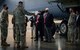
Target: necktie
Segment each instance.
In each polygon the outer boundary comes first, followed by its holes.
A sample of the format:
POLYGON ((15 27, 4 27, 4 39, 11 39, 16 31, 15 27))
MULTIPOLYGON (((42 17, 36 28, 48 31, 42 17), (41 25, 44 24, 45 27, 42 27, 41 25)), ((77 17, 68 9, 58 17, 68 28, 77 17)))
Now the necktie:
POLYGON ((44 17, 44 25, 46 23, 46 19, 47 15, 45 12, 44 17))
POLYGON ((77 21, 79 17, 79 16, 78 14, 76 20, 77 21))
POLYGON ((37 18, 36 25, 39 21, 39 15, 37 15, 37 18))

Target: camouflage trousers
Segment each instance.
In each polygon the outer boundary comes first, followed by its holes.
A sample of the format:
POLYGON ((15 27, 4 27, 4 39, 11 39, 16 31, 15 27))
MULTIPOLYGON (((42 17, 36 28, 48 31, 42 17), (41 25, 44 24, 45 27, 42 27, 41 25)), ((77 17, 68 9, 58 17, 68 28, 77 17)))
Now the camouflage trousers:
POLYGON ((1 43, 7 42, 6 41, 8 33, 8 25, 4 23, 2 24, 1 25, 1 43))
POLYGON ((74 27, 70 26, 72 27, 68 26, 68 36, 67 34, 68 38, 68 41, 71 42, 75 42, 76 36, 76 27, 74 27))
POLYGON ((15 33, 15 39, 18 44, 19 42, 19 45, 24 46, 26 42, 26 28, 25 24, 15 24, 15 31, 16 35, 15 33))

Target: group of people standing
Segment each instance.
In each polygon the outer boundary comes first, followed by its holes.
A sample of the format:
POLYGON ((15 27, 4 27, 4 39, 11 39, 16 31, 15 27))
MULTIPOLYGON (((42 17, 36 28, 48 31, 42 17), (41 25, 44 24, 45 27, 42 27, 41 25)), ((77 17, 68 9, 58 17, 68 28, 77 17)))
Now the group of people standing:
MULTIPOLYGON (((45 10, 43 11, 38 11, 38 13, 34 15, 34 16, 30 18, 31 24, 31 26, 33 29, 35 24, 35 41, 38 41, 40 37, 41 42, 42 41, 47 42, 52 42, 53 35, 55 32, 55 30, 53 34, 52 28, 53 30, 53 26, 55 26, 53 21, 54 19, 53 15, 49 13, 49 8, 45 8, 45 10)), ((30 38, 33 38, 33 30, 32 33, 32 37, 30 38)))
POLYGON ((80 17, 79 10, 74 8, 69 8, 70 16, 68 22, 68 35, 67 33, 68 38, 68 42, 72 43, 73 44, 80 41, 80 17))
MULTIPOLYGON (((35 21, 33 22, 36 28, 36 29, 35 33, 36 31, 35 36, 35 41, 39 41, 38 40, 40 36, 41 41, 48 42, 52 42, 53 35, 55 34, 56 28, 54 21, 54 19, 53 15, 49 13, 49 9, 47 8, 43 11, 39 11, 39 12, 35 17, 34 15, 35 21)), ((67 41, 73 44, 80 41, 80 17, 79 10, 75 8, 69 8, 69 13, 70 13, 67 26, 68 26, 67 39, 67 41)), ((32 17, 31 16, 31 18, 32 18, 32 17)), ((32 21, 32 20, 31 19, 31 21, 32 21)), ((33 33, 32 32, 32 34, 33 34, 33 33)))
MULTIPOLYGON (((17 47, 27 47, 26 44, 26 28, 28 20, 28 19, 29 18, 25 17, 25 14, 34 16, 29 19, 31 21, 32 33, 32 37, 30 38, 33 38, 33 33, 34 31, 33 30, 35 25, 36 30, 35 28, 35 41, 38 41, 40 37, 41 42, 42 41, 51 43, 52 41, 52 39, 56 29, 55 28, 54 19, 53 15, 49 13, 49 8, 47 8, 43 11, 38 11, 38 13, 36 14, 27 12, 24 8, 23 3, 24 2, 20 1, 17 6, 15 10, 13 12, 12 25, 13 23, 13 31, 14 35, 13 33, 14 39, 14 41, 17 45, 17 47)), ((79 33, 80 27, 80 22, 79 24, 80 20, 80 19, 78 11, 74 12, 75 11, 71 8, 69 9, 70 11, 70 16, 68 22, 68 41, 70 42, 74 42, 76 38, 77 39, 80 39, 80 33, 79 35, 80 31, 79 33), (78 33, 76 35, 76 29, 78 33)), ((1 26, 1 45, 4 46, 9 46, 11 45, 6 42, 6 41, 8 33, 8 22, 9 24, 8 17, 8 8, 7 4, 4 4, 3 7, 3 9, 1 13, 1 20, 0 18, 1 26)))
MULTIPOLYGON (((33 13, 30 13, 25 10, 23 6, 23 2, 21 1, 20 1, 17 6, 13 12, 12 25, 13 23, 13 32, 14 42, 15 42, 17 47, 27 47, 26 44, 26 28, 28 20, 27 16, 26 18, 25 15, 25 14, 29 15, 33 15, 33 13)), ((3 6, 3 10, 1 12, 1 16, 0 20, 1 24, 1 46, 9 46, 11 45, 6 42, 6 41, 8 33, 8 22, 9 24, 8 17, 8 8, 7 4, 4 4, 3 6)))
MULTIPOLYGON (((45 11, 37 11, 39 12, 35 15, 34 13, 30 13, 25 10, 23 4, 23 3, 24 2, 20 1, 15 9, 14 8, 12 21, 13 27, 13 35, 14 41, 17 47, 29 47, 27 46, 26 45, 26 28, 28 20, 28 18, 24 16, 26 15, 24 14, 35 16, 32 18, 36 18, 32 20, 31 18, 30 21, 32 21, 31 26, 32 28, 34 24, 35 26, 36 29, 35 30, 35 41, 39 41, 38 40, 40 36, 41 41, 44 41, 44 36, 45 38, 45 42, 52 42, 52 30, 53 22, 53 18, 52 14, 51 14, 47 11, 49 10, 47 7, 45 11)), ((8 22, 9 24, 8 17, 8 8, 7 4, 4 4, 3 7, 3 9, 1 13, 1 20, 0 18, 1 24, 1 46, 9 46, 11 45, 6 42, 6 41, 8 33, 8 22)), ((32 30, 32 34, 33 36, 33 32, 32 30)), ((32 29, 33 31, 33 28, 32 29)))

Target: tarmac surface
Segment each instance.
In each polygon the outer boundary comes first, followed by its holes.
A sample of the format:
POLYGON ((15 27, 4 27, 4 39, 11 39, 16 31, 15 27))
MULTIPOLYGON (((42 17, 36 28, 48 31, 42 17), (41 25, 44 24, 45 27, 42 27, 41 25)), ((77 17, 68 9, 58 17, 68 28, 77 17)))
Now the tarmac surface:
POLYGON ((19 49, 15 48, 14 47, 13 33, 13 26, 11 22, 12 17, 13 16, 9 15, 9 23, 8 32, 7 43, 11 44, 10 45, 10 47, 2 47, 1 44, 1 32, 0 35, 0 50, 80 50, 80 45, 78 44, 69 44, 67 43, 65 38, 60 36, 57 32, 56 32, 52 43, 48 43, 40 41, 40 38, 37 42, 35 41, 33 40, 35 39, 31 39, 31 31, 30 22, 28 22, 27 30, 26 35, 26 45, 29 47, 24 49, 17 48, 19 49))

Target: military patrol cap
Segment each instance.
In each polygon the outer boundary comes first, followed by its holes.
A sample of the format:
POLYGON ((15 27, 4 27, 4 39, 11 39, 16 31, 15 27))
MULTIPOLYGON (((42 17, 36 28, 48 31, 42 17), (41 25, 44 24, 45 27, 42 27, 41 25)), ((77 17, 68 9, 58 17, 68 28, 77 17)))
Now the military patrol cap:
POLYGON ((7 5, 8 4, 4 4, 3 7, 6 7, 7 5))
POLYGON ((23 4, 23 2, 21 1, 19 1, 19 5, 20 3, 23 4))

